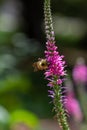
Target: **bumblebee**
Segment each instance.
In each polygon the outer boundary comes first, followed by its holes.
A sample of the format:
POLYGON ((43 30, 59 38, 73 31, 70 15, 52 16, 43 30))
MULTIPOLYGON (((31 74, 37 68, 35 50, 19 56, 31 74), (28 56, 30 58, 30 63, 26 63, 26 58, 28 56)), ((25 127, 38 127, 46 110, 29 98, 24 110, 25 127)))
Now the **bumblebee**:
POLYGON ((34 71, 45 70, 48 68, 47 62, 46 59, 39 58, 38 61, 33 63, 34 71))

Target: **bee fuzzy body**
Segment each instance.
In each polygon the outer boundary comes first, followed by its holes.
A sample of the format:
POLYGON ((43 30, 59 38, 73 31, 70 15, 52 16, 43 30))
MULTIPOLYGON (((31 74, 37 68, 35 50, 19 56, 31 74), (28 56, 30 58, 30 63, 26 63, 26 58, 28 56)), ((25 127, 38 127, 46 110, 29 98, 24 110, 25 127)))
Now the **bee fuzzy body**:
POLYGON ((45 70, 48 68, 47 62, 46 59, 43 59, 39 58, 38 61, 33 63, 34 71, 45 70))

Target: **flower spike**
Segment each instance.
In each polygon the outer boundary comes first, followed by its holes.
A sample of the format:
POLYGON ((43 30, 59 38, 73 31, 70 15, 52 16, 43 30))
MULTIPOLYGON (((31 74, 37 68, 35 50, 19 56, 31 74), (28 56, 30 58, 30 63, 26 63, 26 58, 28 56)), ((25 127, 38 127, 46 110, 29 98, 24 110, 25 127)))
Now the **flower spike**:
POLYGON ((62 127, 62 130, 69 130, 69 126, 68 126, 66 113, 64 107, 64 102, 65 100, 63 99, 62 88, 62 84, 64 80, 64 76, 66 75, 65 66, 65 61, 63 61, 63 57, 65 56, 60 56, 58 50, 57 51, 57 46, 55 44, 55 39, 53 27, 51 11, 50 6, 50 0, 45 0, 44 5, 44 13, 45 21, 44 19, 45 23, 45 30, 47 42, 46 43, 45 58, 47 62, 48 66, 48 67, 45 71, 45 78, 50 82, 46 85, 50 87, 49 94, 49 95, 52 99, 54 106, 54 110, 56 114, 58 122, 60 126, 61 129, 62 127))

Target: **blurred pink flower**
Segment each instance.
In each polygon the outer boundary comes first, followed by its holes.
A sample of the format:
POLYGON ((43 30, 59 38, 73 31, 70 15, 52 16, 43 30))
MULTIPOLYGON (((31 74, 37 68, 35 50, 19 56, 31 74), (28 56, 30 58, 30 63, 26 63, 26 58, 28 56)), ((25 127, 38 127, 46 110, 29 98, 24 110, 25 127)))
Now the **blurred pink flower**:
POLYGON ((73 70, 73 73, 72 73, 74 81, 76 82, 80 82, 85 83, 87 82, 87 67, 84 65, 76 65, 73 70))
POLYGON ((70 92, 72 93, 68 93, 67 96, 67 103, 65 105, 66 110, 67 109, 69 113, 75 120, 79 122, 82 121, 83 117, 83 115, 78 101, 74 96, 74 93, 70 92))

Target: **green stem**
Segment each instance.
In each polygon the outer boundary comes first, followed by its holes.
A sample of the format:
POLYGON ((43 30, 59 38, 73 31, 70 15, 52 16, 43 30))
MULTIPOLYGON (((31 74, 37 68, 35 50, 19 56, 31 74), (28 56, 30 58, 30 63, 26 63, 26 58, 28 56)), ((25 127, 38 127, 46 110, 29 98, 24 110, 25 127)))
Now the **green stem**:
POLYGON ((69 130, 69 127, 67 122, 67 118, 65 110, 63 106, 63 102, 61 100, 62 95, 61 94, 61 90, 60 86, 56 85, 55 85, 53 89, 54 89, 55 96, 54 99, 54 107, 55 105, 54 109, 56 113, 58 122, 60 126, 62 129, 63 130, 69 130))

